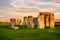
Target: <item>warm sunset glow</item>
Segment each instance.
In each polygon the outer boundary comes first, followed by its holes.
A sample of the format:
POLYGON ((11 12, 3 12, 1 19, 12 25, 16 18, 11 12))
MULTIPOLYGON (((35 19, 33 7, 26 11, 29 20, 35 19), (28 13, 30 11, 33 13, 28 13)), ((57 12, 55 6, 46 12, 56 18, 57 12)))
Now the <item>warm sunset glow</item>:
POLYGON ((37 16, 39 12, 48 12, 46 11, 50 12, 53 12, 55 15, 55 19, 60 19, 59 16, 60 18, 60 13, 59 15, 60 11, 60 0, 0 0, 0 19, 2 20, 7 19, 7 20, 11 18, 23 18, 25 16, 31 15, 35 17, 36 16, 37 16), (2 18, 4 19, 1 19, 2 18))

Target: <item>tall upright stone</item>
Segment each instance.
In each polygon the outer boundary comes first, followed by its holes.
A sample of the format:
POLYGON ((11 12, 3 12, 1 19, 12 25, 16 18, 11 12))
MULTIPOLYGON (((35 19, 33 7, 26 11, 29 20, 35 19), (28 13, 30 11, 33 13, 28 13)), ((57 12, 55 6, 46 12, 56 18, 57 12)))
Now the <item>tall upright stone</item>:
POLYGON ((36 29, 38 25, 38 17, 35 17, 33 18, 34 26, 36 29))
POLYGON ((25 16, 23 20, 23 24, 25 27, 29 27, 27 26, 28 24, 28 17, 25 16))
POLYGON ((17 21, 17 25, 21 25, 22 22, 21 19, 17 19, 16 23, 17 21))
POLYGON ((49 28, 49 15, 46 15, 45 22, 47 23, 45 24, 47 28, 48 26, 49 28))
POLYGON ((11 28, 12 28, 16 27, 14 26, 16 22, 16 19, 12 18, 11 20, 10 18, 11 24, 11 28))
POLYGON ((33 16, 28 16, 28 28, 34 28, 33 16))
POLYGON ((50 17, 50 28, 54 28, 55 27, 55 23, 54 14, 51 14, 50 17))
POLYGON ((16 19, 12 18, 11 20, 10 18, 11 24, 11 28, 15 29, 19 29, 19 26, 18 28, 16 21, 17 23, 16 19))
POLYGON ((44 29, 45 25, 44 23, 44 19, 45 15, 41 15, 39 16, 38 17, 38 28, 43 29, 44 29))

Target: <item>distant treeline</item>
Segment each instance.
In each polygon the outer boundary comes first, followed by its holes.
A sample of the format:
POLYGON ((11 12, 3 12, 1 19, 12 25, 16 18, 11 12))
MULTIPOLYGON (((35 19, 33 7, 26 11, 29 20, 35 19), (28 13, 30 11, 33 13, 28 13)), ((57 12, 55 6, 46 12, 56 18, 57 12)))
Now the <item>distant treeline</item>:
POLYGON ((10 22, 0 22, 0 25, 10 25, 10 22))
POLYGON ((60 27, 60 22, 55 22, 55 25, 59 25, 60 27))

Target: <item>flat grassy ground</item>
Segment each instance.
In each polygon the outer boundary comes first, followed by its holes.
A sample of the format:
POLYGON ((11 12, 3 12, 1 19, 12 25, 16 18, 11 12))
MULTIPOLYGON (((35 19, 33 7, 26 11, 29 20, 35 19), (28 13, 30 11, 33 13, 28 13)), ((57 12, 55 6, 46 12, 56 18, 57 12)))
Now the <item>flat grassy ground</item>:
POLYGON ((55 29, 46 28, 44 29, 27 29, 20 26, 20 29, 18 30, 11 29, 8 25, 0 25, 0 40, 60 40, 60 27, 57 26, 55 29))

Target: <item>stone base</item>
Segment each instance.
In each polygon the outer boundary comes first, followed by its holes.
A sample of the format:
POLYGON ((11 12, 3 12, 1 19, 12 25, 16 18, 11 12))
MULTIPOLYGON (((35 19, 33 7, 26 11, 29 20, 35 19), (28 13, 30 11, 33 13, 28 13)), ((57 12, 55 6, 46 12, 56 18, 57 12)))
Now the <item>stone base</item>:
POLYGON ((19 29, 19 27, 14 27, 14 29, 19 29))
POLYGON ((19 27, 17 26, 11 26, 12 29, 19 29, 19 27))

